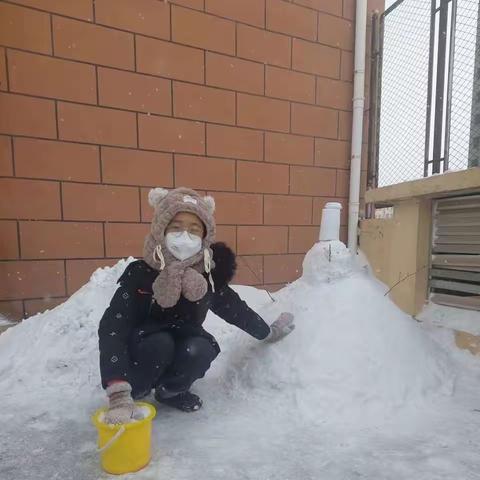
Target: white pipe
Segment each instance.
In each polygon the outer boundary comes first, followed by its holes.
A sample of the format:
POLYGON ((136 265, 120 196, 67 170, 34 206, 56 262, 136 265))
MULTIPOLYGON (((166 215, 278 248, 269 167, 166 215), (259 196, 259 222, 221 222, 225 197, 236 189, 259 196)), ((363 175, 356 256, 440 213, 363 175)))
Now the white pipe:
POLYGON ((352 255, 356 255, 358 239, 357 241, 358 229, 361 170, 362 136, 364 107, 365 69, 366 33, 367 7, 367 0, 356 0, 355 44, 354 73, 354 86, 353 109, 352 132, 350 177, 349 208, 348 231, 348 247, 352 255))

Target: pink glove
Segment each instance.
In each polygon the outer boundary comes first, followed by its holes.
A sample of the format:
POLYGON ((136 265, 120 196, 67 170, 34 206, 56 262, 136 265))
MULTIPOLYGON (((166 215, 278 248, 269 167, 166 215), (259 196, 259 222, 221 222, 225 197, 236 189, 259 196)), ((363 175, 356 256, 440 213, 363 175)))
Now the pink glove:
POLYGON ((265 342, 272 343, 276 342, 289 334, 294 330, 295 326, 294 321, 294 317, 291 313, 287 312, 283 312, 270 326, 270 334, 266 337, 265 342))

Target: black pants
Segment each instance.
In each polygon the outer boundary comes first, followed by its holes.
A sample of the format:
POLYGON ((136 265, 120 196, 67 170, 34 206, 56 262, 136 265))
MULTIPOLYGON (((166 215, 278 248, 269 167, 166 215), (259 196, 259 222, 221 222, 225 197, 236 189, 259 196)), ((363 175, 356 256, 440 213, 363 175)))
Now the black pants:
POLYGON ((203 377, 218 353, 211 343, 207 338, 196 336, 185 337, 176 339, 170 332, 158 332, 141 339, 131 345, 131 357, 133 361, 132 377, 130 381, 132 388, 132 396, 137 399, 149 394, 152 388, 162 386, 169 391, 181 393, 188 390, 195 380, 203 377))

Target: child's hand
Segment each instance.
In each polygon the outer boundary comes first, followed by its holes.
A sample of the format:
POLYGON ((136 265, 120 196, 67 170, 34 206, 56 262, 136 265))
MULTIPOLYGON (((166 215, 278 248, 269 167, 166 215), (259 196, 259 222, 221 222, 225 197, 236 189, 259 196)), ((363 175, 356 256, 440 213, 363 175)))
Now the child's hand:
POLYGON ((265 341, 269 343, 273 343, 278 341, 292 332, 295 328, 294 317, 291 313, 287 312, 283 312, 270 326, 270 334, 266 337, 265 341))
POLYGON ((120 424, 129 423, 134 416, 135 404, 131 396, 131 387, 129 383, 121 381, 122 382, 115 382, 109 385, 106 390, 109 400, 109 408, 105 414, 104 422, 108 424, 120 424))

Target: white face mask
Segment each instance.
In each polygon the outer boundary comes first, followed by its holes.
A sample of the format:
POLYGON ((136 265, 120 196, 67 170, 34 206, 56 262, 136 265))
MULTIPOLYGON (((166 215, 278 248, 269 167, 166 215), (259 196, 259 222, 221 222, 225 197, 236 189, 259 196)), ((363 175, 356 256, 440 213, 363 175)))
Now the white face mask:
POLYGON ((166 246, 175 258, 181 261, 188 259, 198 253, 202 247, 202 240, 199 236, 191 234, 186 231, 180 232, 169 232, 165 237, 166 246))

